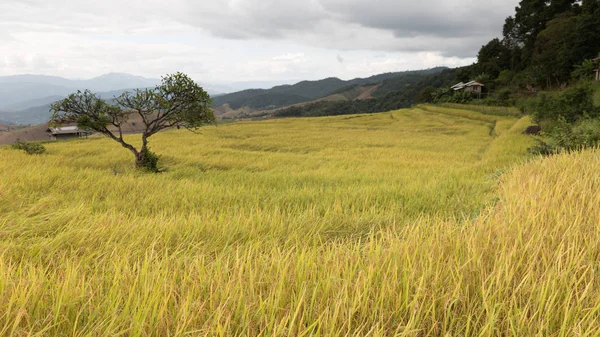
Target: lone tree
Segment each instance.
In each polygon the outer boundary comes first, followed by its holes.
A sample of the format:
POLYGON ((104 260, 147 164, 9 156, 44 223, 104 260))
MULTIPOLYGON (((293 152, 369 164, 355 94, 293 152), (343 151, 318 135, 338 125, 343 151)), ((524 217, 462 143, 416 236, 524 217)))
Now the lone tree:
POLYGON ((211 99, 208 93, 185 74, 179 73, 163 76, 161 84, 152 89, 137 89, 132 92, 126 92, 114 98, 113 103, 109 103, 88 90, 79 91, 56 103, 51 106, 52 117, 51 123, 61 125, 67 123, 77 123, 80 128, 95 131, 103 134, 116 141, 135 155, 136 167, 146 169, 154 172, 158 171, 157 165, 158 157, 148 149, 148 138, 160 131, 177 126, 193 130, 207 124, 215 124, 215 118, 211 108, 211 99), (144 125, 141 148, 138 149, 124 140, 123 135, 123 127, 133 113, 139 115, 144 125))

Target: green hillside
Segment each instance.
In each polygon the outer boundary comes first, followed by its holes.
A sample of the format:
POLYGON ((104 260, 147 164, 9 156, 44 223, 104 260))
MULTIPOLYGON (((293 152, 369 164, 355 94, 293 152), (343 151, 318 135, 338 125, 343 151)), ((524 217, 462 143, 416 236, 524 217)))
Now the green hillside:
POLYGON ((264 108, 272 108, 283 107, 299 103, 306 102, 321 98, 349 89, 359 86, 378 85, 376 84, 384 83, 388 80, 394 80, 406 83, 411 83, 428 75, 438 73, 446 68, 434 68, 426 70, 379 74, 368 78, 359 78, 347 81, 344 81, 337 78, 329 78, 317 81, 303 81, 293 85, 278 86, 271 89, 252 89, 215 97, 213 100, 213 106, 218 107, 224 104, 228 104, 233 109, 238 109, 244 107, 248 107, 257 109, 264 108))

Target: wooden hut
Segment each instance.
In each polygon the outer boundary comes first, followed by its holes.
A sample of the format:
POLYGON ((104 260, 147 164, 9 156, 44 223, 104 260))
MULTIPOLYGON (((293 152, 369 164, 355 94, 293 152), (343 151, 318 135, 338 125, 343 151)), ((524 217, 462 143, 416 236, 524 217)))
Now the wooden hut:
POLYGON ((85 137, 92 133, 81 129, 77 126, 65 126, 63 127, 49 127, 46 131, 49 135, 51 140, 64 140, 75 139, 85 137))

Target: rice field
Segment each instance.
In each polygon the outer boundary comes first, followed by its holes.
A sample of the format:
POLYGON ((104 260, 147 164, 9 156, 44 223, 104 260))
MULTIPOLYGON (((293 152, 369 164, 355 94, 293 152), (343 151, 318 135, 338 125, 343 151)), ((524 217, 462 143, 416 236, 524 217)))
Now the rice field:
POLYGON ((31 156, 3 147, 0 153, 0 336, 552 336, 600 336, 600 208, 600 157, 598 150, 539 159, 529 157, 526 150, 533 141, 520 133, 531 123, 525 118, 484 115, 468 110, 423 106, 381 114, 236 123, 202 129, 200 135, 177 129, 152 137, 151 150, 161 155, 166 172, 152 175, 134 171, 132 155, 110 139, 95 139, 48 144, 45 156, 31 156))
POLYGON ((518 108, 514 107, 493 106, 489 106, 480 104, 469 104, 443 103, 441 106, 452 109, 467 109, 482 113, 483 114, 501 116, 512 116, 516 117, 524 115, 518 108))

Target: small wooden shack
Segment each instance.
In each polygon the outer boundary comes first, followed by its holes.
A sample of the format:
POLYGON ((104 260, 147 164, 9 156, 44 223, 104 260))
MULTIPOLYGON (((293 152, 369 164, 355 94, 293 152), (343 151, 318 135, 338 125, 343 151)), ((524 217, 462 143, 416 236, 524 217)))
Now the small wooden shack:
POLYGON ((86 130, 82 130, 77 126, 65 126, 63 127, 50 127, 45 131, 48 133, 51 140, 65 140, 81 138, 86 137, 92 133, 86 130))
POLYGON ((470 92, 474 93, 481 94, 484 86, 485 85, 476 81, 472 81, 465 84, 464 89, 465 92, 470 92))
POLYGON ((452 90, 457 91, 461 91, 473 93, 477 94, 481 94, 485 85, 476 81, 471 81, 467 83, 465 83, 461 82, 451 87, 452 90))

